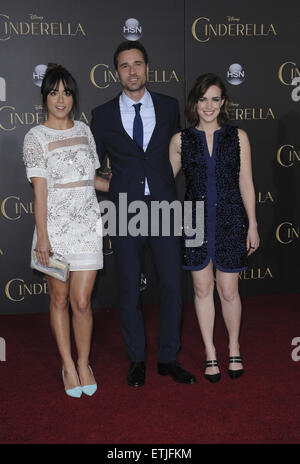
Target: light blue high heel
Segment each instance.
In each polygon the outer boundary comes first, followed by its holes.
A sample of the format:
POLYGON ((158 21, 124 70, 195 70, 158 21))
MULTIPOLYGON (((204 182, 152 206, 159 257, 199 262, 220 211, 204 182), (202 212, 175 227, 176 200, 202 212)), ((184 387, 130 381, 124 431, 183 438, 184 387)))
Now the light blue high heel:
MULTIPOLYGON (((97 390, 97 385, 96 383, 94 384, 83 386, 81 388, 83 393, 89 396, 92 396, 97 390)), ((93 372, 90 365, 88 366, 93 376, 94 376, 93 372)))
MULTIPOLYGON (((82 394, 82 387, 78 386, 73 388, 65 390, 66 394, 71 397, 78 398, 80 398, 82 394)), ((62 376, 64 385, 65 385, 64 376, 64 369, 62 369, 62 376)))

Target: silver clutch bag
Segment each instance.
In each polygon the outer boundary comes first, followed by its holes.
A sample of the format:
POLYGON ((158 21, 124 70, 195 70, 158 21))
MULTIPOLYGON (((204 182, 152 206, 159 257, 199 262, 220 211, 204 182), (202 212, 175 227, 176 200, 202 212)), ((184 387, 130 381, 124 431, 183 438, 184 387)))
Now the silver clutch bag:
POLYGON ((54 252, 49 258, 49 266, 43 266, 38 260, 35 252, 33 249, 31 256, 31 268, 53 277, 61 281, 66 282, 69 276, 69 268, 70 268, 69 264, 64 257, 54 252))

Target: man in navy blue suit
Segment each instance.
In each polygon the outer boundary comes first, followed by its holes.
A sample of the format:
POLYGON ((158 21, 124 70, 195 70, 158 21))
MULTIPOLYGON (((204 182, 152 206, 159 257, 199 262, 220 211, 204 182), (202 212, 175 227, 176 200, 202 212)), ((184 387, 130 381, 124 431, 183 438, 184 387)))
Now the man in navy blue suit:
POLYGON ((169 375, 177 382, 191 384, 196 382, 196 378, 180 366, 176 359, 180 344, 180 333, 182 302, 181 287, 181 251, 180 238, 171 232, 169 236, 163 236, 161 229, 157 237, 150 234, 151 213, 150 215, 151 201, 164 201, 171 202, 177 199, 174 177, 169 160, 169 143, 172 135, 180 130, 178 101, 168 96, 150 92, 146 88, 148 68, 148 58, 146 50, 139 42, 128 41, 120 44, 114 55, 114 63, 123 92, 118 96, 93 110, 91 127, 96 143, 100 162, 106 154, 109 158, 112 172, 109 194, 116 207, 118 221, 120 221, 120 194, 126 194, 128 203, 141 199, 147 207, 149 223, 148 233, 135 236, 119 232, 124 225, 118 224, 116 236, 111 238, 119 276, 119 303, 120 324, 125 343, 130 364, 127 380, 128 386, 139 387, 145 383, 145 368, 146 346, 143 320, 140 302, 140 278, 145 245, 149 246, 156 270, 159 290, 159 307, 157 369, 160 375, 169 375))

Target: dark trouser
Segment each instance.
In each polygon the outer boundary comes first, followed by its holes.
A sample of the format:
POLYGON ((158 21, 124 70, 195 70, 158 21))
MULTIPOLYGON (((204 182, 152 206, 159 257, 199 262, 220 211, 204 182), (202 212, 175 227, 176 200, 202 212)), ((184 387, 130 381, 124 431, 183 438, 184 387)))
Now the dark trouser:
POLYGON ((133 237, 128 236, 124 237, 112 237, 112 242, 119 278, 119 294, 120 302, 119 306, 120 324, 130 362, 139 362, 145 360, 145 342, 144 325, 140 300, 140 280, 142 268, 144 249, 145 245, 149 246, 156 272, 159 291, 158 349, 158 362, 165 363, 175 361, 177 352, 180 347, 180 333, 182 302, 181 245, 179 237, 170 236, 166 237, 133 237))

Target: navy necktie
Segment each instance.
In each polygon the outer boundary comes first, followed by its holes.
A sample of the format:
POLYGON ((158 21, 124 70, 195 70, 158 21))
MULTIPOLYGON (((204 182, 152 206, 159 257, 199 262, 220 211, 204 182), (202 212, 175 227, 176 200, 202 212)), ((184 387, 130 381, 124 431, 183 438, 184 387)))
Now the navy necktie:
POLYGON ((133 124, 133 139, 143 150, 143 125, 142 120, 140 114, 140 108, 142 104, 138 103, 139 104, 134 104, 133 106, 135 110, 135 116, 133 124))

